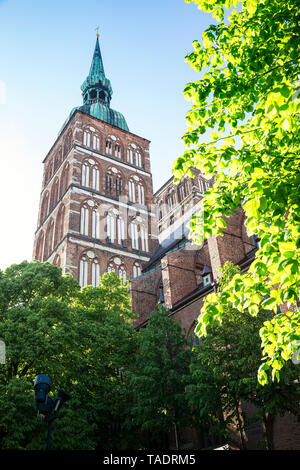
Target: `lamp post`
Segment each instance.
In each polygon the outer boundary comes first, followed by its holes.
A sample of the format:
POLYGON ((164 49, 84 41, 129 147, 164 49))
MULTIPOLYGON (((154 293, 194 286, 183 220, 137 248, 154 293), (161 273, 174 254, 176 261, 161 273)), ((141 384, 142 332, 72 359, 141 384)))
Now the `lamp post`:
POLYGON ((51 424, 58 416, 58 412, 62 405, 67 401, 71 399, 71 396, 58 387, 57 397, 54 402, 53 398, 49 394, 51 387, 51 381, 50 377, 45 374, 40 374, 35 378, 34 385, 35 396, 36 406, 38 411, 38 415, 42 421, 48 423, 47 437, 47 441, 46 450, 50 450, 51 430, 51 424))

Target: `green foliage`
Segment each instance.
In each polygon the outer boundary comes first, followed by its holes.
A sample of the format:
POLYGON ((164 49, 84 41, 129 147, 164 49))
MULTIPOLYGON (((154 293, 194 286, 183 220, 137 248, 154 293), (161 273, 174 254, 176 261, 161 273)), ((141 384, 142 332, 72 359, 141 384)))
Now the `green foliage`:
POLYGON ((186 346, 186 342, 181 330, 181 326, 168 316, 168 311, 160 304, 158 311, 151 314, 146 328, 139 331, 138 336, 138 347, 135 361, 129 370, 127 376, 133 392, 132 425, 140 427, 142 431, 150 433, 152 440, 158 439, 164 434, 174 430, 174 426, 182 425, 187 422, 189 412, 185 396, 185 386, 188 382, 190 353, 186 346))
MULTIPOLYGON (((264 364, 260 369, 258 376, 260 383, 266 383, 265 367, 272 369, 272 380, 279 379, 281 369, 298 347, 300 339, 300 312, 296 305, 299 297, 300 263, 300 236, 299 185, 300 181, 299 130, 299 36, 298 32, 300 11, 299 3, 289 0, 250 0, 242 1, 240 10, 230 9, 239 2, 230 0, 193 0, 199 8, 210 13, 220 23, 211 25, 202 35, 202 41, 193 41, 194 50, 185 58, 191 67, 201 73, 200 80, 186 84, 184 96, 193 103, 186 117, 188 128, 183 140, 188 148, 174 163, 173 171, 177 181, 194 166, 208 177, 215 175, 216 181, 203 200, 204 222, 204 236, 222 235, 223 223, 221 217, 231 215, 241 204, 246 214, 246 228, 249 236, 256 235, 260 240, 260 248, 247 274, 237 274, 227 288, 220 293, 209 296, 201 314, 197 331, 201 335, 205 335, 209 325, 216 321, 221 321, 224 308, 227 304, 256 316, 261 308, 272 310, 274 316, 261 328, 261 338, 264 351, 264 364), (278 313, 278 308, 285 303, 286 313, 278 313), (227 17, 224 21, 224 14, 230 7, 227 17), (210 138, 206 137, 211 129, 210 138)), ((199 230, 195 224, 191 234, 197 240, 199 230)))
POLYGON ((126 385, 121 379, 121 372, 129 363, 135 350, 135 332, 131 324, 133 316, 128 289, 113 273, 103 275, 99 287, 86 287, 80 290, 78 283, 70 275, 62 276, 60 269, 49 263, 30 262, 12 266, 0 275, 0 337, 6 344, 6 364, 0 367, 0 449, 44 449, 46 439, 46 425, 38 420, 34 401, 33 382, 36 375, 43 372, 50 376, 53 384, 52 394, 59 386, 71 394, 72 400, 64 405, 53 425, 51 449, 82 449, 119 448, 126 435, 122 433, 121 424, 125 417, 126 385))
MULTIPOLYGON (((270 380, 263 386, 257 383, 257 370, 261 361, 261 348, 259 331, 266 320, 271 317, 271 313, 267 311, 259 311, 254 318, 248 311, 243 312, 231 307, 226 307, 223 312, 221 325, 215 324, 209 327, 202 345, 194 350, 195 356, 191 369, 193 382, 189 389, 189 401, 197 418, 209 424, 219 411, 223 409, 224 417, 224 423, 213 419, 214 430, 222 431, 230 424, 236 423, 242 437, 244 429, 248 423, 241 413, 240 400, 250 402, 258 408, 253 419, 267 423, 276 416, 287 411, 299 415, 299 405, 300 393, 298 385, 299 373, 297 366, 289 363, 283 366, 280 385, 275 384, 270 380)), ((239 273, 239 268, 228 262, 223 267, 219 285, 219 292, 222 293, 233 277, 239 273)), ((272 448, 272 428, 267 426, 267 448, 272 448)), ((270 372, 265 370, 266 376, 270 372)), ((242 438, 242 445, 246 445, 242 438)))

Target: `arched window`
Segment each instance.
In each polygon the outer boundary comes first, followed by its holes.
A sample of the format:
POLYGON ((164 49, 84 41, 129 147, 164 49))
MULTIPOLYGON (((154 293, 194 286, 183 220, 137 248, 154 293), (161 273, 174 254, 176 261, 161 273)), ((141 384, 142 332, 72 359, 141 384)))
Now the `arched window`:
POLYGON ((115 268, 114 263, 110 262, 108 265, 107 272, 115 272, 115 268))
POLYGON ((163 201, 160 201, 159 204, 159 220, 161 220, 163 216, 163 201))
POLYGON ((121 148, 120 144, 116 143, 114 149, 114 156, 119 159, 121 159, 121 148))
POLYGON ((123 244, 124 240, 125 240, 125 226, 124 221, 122 217, 118 216, 117 219, 117 236, 118 244, 123 244))
POLYGON ((44 221, 48 214, 48 207, 49 199, 49 195, 48 191, 44 194, 41 207, 40 225, 43 221, 44 221))
POLYGON ((129 187, 128 185, 129 191, 129 201, 133 202, 137 202, 136 201, 135 184, 133 180, 130 180, 129 183, 129 187))
POLYGON ((141 275, 141 267, 140 263, 136 262, 135 262, 133 266, 133 277, 139 277, 137 276, 141 275))
POLYGON ((120 266, 118 272, 119 278, 123 280, 123 284, 127 283, 126 282, 126 271, 124 266, 120 266))
POLYGON ((122 177, 120 171, 114 167, 107 169, 106 177, 105 181, 106 195, 111 196, 120 196, 120 193, 121 195, 123 190, 123 186, 122 177))
POLYGON ((37 240, 36 249, 36 254, 35 258, 40 261, 42 261, 43 247, 44 237, 44 233, 42 230, 42 233, 41 231, 37 240))
POLYGON ((130 146, 127 150, 127 162, 131 164, 133 164, 133 150, 130 146))
POLYGON ((97 259, 93 259, 92 264, 92 286, 97 287, 99 284, 100 273, 100 269, 99 264, 97 259))
POLYGON ((139 249, 138 234, 138 225, 136 221, 135 221, 130 224, 130 233, 132 244, 132 248, 137 250, 139 249))
POLYGON ((137 186, 138 194, 138 203, 142 205, 146 204, 145 203, 145 199, 144 186, 140 183, 139 182, 137 186))
POLYGON ((51 191, 50 206, 50 212, 54 208, 58 200, 58 194, 59 184, 58 179, 57 177, 52 185, 51 191))
POLYGON ((69 172, 69 164, 67 163, 64 168, 62 172, 62 174, 60 184, 60 196, 61 198, 66 191, 68 186, 69 172))
POLYGON ((97 166, 93 166, 92 171, 92 189, 99 191, 99 170, 97 166))
POLYGON ((53 245, 53 239, 54 223, 53 219, 51 219, 47 226, 45 240, 44 248, 44 252, 43 261, 46 261, 49 256, 51 253, 53 248, 52 243, 53 245))
POLYGON ((55 226, 54 244, 54 248, 60 242, 63 236, 64 230, 64 223, 65 207, 63 204, 59 209, 58 213, 57 214, 55 226))
POLYGON ((52 175, 52 162, 47 162, 49 163, 45 166, 44 179, 44 184, 46 185, 50 179, 52 175))
POLYGON ((116 195, 118 196, 122 194, 123 185, 122 184, 122 179, 120 175, 117 175, 116 178, 116 195))
POLYGON ((85 161, 82 165, 82 177, 81 182, 82 186, 89 187, 89 164, 86 162, 85 161))
POLYGON ((90 133, 88 131, 84 131, 83 134, 83 145, 87 147, 90 147, 91 137, 90 133))
POLYGON ((100 227, 99 214, 97 208, 93 208, 92 211, 92 237, 95 238, 99 239, 100 237, 100 227))
POLYGON ((140 152, 138 151, 136 151, 136 166, 140 167, 141 169, 142 165, 142 157, 140 152))
POLYGON ((64 158, 66 158, 66 157, 69 152, 71 148, 72 134, 72 130, 70 130, 66 136, 64 140, 64 158))
POLYGON ((179 196, 179 200, 181 201, 185 199, 185 188, 183 184, 181 184, 178 189, 179 196))
POLYGON ((89 234, 89 209, 87 204, 85 204, 81 207, 80 232, 82 234, 88 236, 89 234))
POLYGON ((111 156, 112 156, 112 144, 111 140, 107 139, 106 142, 106 148, 105 146, 106 151, 106 155, 111 156))
POLYGON ((88 261, 86 256, 82 256, 81 260, 80 261, 79 281, 81 287, 83 287, 87 285, 88 283, 88 261))
POLYGON ((122 261, 119 257, 115 257, 111 259, 108 261, 107 272, 113 272, 118 275, 119 278, 122 279, 124 284, 126 283, 126 277, 127 279, 126 271, 125 267, 122 261))
POLYGON ((171 210, 176 204, 175 192, 176 191, 172 190, 167 197, 167 201, 168 209, 171 210))
POLYGON ((140 227, 141 245, 142 251, 148 252, 149 251, 148 242, 148 232, 144 225, 141 225, 140 227))
POLYGON ((100 151, 100 138, 96 135, 94 133, 93 138, 93 149, 98 150, 96 151, 100 151))
POLYGON ((111 210, 107 215, 107 237, 109 241, 113 243, 115 239, 115 217, 111 210))

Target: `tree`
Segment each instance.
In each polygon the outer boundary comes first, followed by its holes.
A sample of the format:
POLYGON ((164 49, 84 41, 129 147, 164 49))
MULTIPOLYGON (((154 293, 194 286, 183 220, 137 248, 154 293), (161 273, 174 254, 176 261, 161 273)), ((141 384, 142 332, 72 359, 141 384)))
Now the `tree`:
POLYGON ((0 274, 0 337, 6 344, 6 364, 0 367, 0 449, 45 449, 46 426, 38 420, 34 401, 33 382, 36 375, 43 372, 50 376, 53 384, 52 394, 58 386, 71 394, 72 399, 62 409, 53 427, 51 449, 88 449, 117 447, 123 436, 121 430, 112 428, 123 418, 124 386, 120 379, 120 371, 127 366, 135 349, 134 330, 131 324, 133 316, 128 289, 114 273, 104 274, 98 287, 88 286, 80 290, 78 283, 69 275, 62 276, 61 269, 48 263, 24 262, 18 265, 13 265, 0 274))
MULTIPOLYGON (((280 379, 280 371, 300 346, 299 282, 300 278, 300 236, 299 185, 300 181, 299 130, 299 39, 298 28, 300 12, 299 4, 291 0, 243 0, 238 11, 230 7, 239 5, 237 0, 193 0, 200 9, 212 14, 219 24, 213 24, 202 34, 203 42, 193 41, 194 51, 186 57, 191 67, 202 74, 199 80, 186 85, 184 93, 186 98, 192 101, 192 108, 187 115, 188 130, 182 138, 188 148, 175 162, 173 169, 177 181, 185 174, 192 175, 192 167, 196 167, 208 177, 215 175, 216 181, 203 200, 204 226, 204 236, 222 235, 222 229, 226 227, 226 219, 241 205, 246 215, 246 228, 249 236, 256 235, 261 242, 254 261, 246 274, 237 274, 227 288, 220 293, 208 296, 200 317, 197 329, 198 334, 205 335, 208 325, 221 320, 224 306, 230 305, 255 316, 261 308, 273 311, 273 317, 262 326, 261 335, 264 358, 259 370, 258 377, 261 384, 267 383, 267 370, 272 369, 272 380, 280 379), (210 138, 201 137, 211 128, 210 138), (228 17, 224 20, 225 11, 230 10, 228 17)), ((191 222, 192 235, 195 241, 199 241, 199 226, 196 215, 191 222)))
MULTIPOLYGON (((254 318, 248 311, 242 312, 230 306, 224 309, 222 320, 222 325, 213 325, 209 328, 202 345, 195 350, 195 359, 191 368, 194 383, 189 388, 189 401, 195 413, 199 415, 199 419, 205 419, 208 423, 213 416, 214 429, 223 428, 235 424, 239 432, 242 449, 246 448, 244 433, 248 423, 248 417, 242 414, 241 400, 254 404, 257 409, 253 419, 263 422, 266 432, 266 447, 271 450, 273 446, 273 424, 275 417, 286 412, 291 412, 300 417, 300 409, 299 404, 300 394, 298 384, 299 372, 294 364, 288 362, 282 369, 280 385, 270 382, 264 386, 257 383, 257 369, 261 361, 261 351, 259 331, 266 319, 271 318, 271 311, 261 310, 254 318), (215 417, 221 408, 224 414, 224 422, 218 422, 215 417)), ((227 261, 222 270, 218 289, 220 293, 226 288, 233 276, 239 273, 239 267, 227 261)))
POLYGON ((156 439, 162 445, 167 440, 166 433, 173 431, 178 437, 178 427, 186 424, 189 411, 185 396, 185 386, 188 381, 190 357, 190 353, 186 346, 186 342, 179 324, 169 317, 166 309, 160 303, 158 311, 151 314, 146 328, 138 331, 138 347, 134 363, 128 371, 127 376, 129 384, 133 392, 132 425, 138 427, 144 432, 151 436, 151 443, 152 449, 156 439))

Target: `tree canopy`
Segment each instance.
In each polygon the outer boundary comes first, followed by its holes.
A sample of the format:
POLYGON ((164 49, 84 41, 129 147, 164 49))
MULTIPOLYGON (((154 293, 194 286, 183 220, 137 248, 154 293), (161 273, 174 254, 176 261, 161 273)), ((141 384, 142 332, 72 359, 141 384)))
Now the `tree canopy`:
POLYGON ((135 350, 135 332, 132 326, 133 313, 128 289, 114 273, 105 273, 101 279, 99 287, 88 286, 80 290, 78 283, 69 275, 62 276, 61 269, 48 263, 24 262, 18 265, 13 265, 0 274, 0 337, 6 344, 6 364, 0 366, 0 449, 44 449, 46 439, 46 425, 38 420, 34 399, 33 382, 37 374, 44 373, 50 376, 53 385, 50 394, 55 394, 55 388, 60 387, 70 394, 72 398, 62 409, 53 426, 51 449, 89 449, 116 448, 122 445, 123 434, 120 424, 128 407, 123 404, 126 397, 120 371, 127 367, 135 350))
MULTIPOLYGON (((271 318, 265 322, 260 331, 264 357, 258 373, 260 384, 268 383, 267 370, 272 369, 272 380, 280 380, 280 370, 300 346, 299 282, 300 278, 300 231, 299 188, 300 179, 299 130, 299 27, 300 5, 291 0, 284 1, 278 0, 193 0, 197 7, 209 13, 216 21, 202 34, 202 41, 193 41, 194 50, 185 58, 192 68, 201 73, 199 80, 186 84, 184 96, 193 103, 186 117, 188 128, 182 139, 188 148, 174 163, 173 171, 177 181, 185 174, 192 175, 192 167, 196 167, 209 178, 215 174, 215 185, 208 190, 203 201, 204 223, 204 237, 222 235, 222 229, 226 227, 226 219, 241 205, 246 215, 245 223, 248 235, 258 237, 261 243, 255 259, 246 274, 237 274, 224 291, 208 296, 198 322, 197 333, 205 336, 208 325, 221 320, 225 305, 230 305, 242 311, 247 311, 255 317, 260 309, 269 309, 272 313, 271 318)), ((200 232, 196 215, 191 222, 192 235, 197 242, 200 232)))
MULTIPOLYGON (((227 306, 224 310, 222 318, 222 325, 216 324, 208 327, 207 335, 203 340, 203 344, 194 350, 195 357, 191 369, 193 381, 189 387, 189 401, 198 419, 213 423, 212 429, 221 430, 235 426, 239 432, 242 449, 247 447, 244 432, 251 421, 264 423, 266 445, 268 449, 273 449, 273 421, 279 415, 289 411, 300 417, 300 408, 298 404, 300 396, 298 384, 299 374, 298 367, 290 362, 283 367, 280 385, 271 381, 264 386, 257 383, 257 370, 261 361, 261 351, 259 331, 266 319, 271 317, 271 311, 262 310, 254 317, 247 311, 241 312, 235 308, 227 306), (251 418, 242 413, 241 401, 255 405, 256 411, 251 418), (221 409, 225 420, 216 420, 221 409)), ((221 294, 233 277, 240 272, 240 268, 227 261, 221 271, 218 290, 221 294)))

